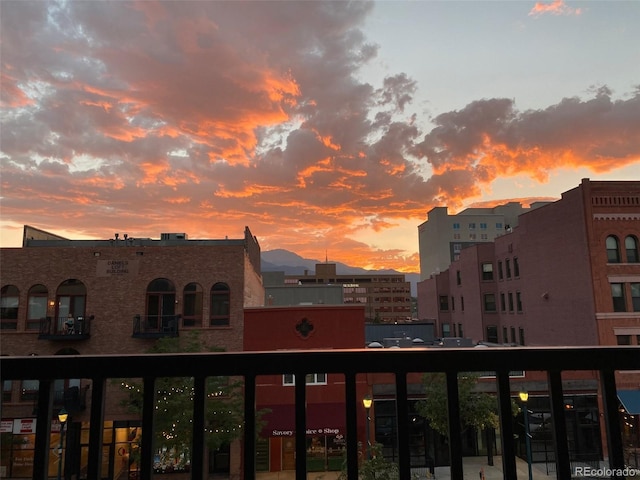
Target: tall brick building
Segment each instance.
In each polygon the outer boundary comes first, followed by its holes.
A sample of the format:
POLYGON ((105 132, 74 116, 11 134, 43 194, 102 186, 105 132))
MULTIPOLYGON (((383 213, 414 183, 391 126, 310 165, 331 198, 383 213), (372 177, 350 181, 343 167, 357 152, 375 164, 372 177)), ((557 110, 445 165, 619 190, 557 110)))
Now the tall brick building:
MULTIPOLYGON (((26 226, 22 248, 4 248, 0 250, 0 263, 2 270, 1 348, 3 355, 112 354, 131 354, 146 352, 157 339, 197 330, 204 345, 235 351, 243 350, 244 308, 264 305, 264 291, 260 275, 260 246, 247 227, 242 238, 213 240, 189 240, 185 234, 162 234, 160 239, 134 238, 123 234, 107 240, 69 240, 26 226)), ((33 432, 24 429, 33 419, 34 400, 38 384, 28 381, 3 383, 2 412, 2 434, 12 441, 3 441, 2 465, 9 474, 18 478, 28 471, 33 458, 33 432), (13 445, 16 434, 20 437, 20 451, 6 451, 13 445)), ((103 469, 114 479, 132 466, 123 461, 130 449, 133 435, 139 435, 137 417, 119 406, 119 395, 108 395, 105 416, 105 451, 110 452, 103 469)), ((82 442, 88 419, 82 405, 89 398, 90 381, 79 379, 55 382, 55 409, 65 407, 72 409, 66 442, 77 442, 78 458, 67 458, 82 468, 82 442)))

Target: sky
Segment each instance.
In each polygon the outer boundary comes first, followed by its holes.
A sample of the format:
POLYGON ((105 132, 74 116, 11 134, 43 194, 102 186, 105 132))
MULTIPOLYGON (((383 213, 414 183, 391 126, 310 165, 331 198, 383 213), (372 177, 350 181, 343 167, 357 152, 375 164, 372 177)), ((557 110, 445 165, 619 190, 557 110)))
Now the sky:
POLYGON ((365 268, 419 272, 417 228, 432 207, 447 206, 451 215, 471 206, 556 199, 586 178, 594 180, 638 180, 640 174, 640 1, 373 1, 233 1, 4 1, 0 2, 0 246, 20 247, 23 225, 30 225, 72 239, 104 239, 127 233, 129 237, 159 238, 162 232, 186 233, 192 239, 241 238, 247 225, 264 250, 285 249, 311 259, 335 261, 365 268))

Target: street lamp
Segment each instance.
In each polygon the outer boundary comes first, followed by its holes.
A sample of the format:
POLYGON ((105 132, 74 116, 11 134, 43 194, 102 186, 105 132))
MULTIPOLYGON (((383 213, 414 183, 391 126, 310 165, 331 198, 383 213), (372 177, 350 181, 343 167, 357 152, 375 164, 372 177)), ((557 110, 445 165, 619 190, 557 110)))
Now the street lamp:
POLYGON ((63 450, 64 428, 66 423, 68 419, 68 413, 63 407, 58 414, 58 418, 61 425, 60 430, 60 440, 58 452, 59 453, 58 464, 58 472, 57 479, 61 480, 62 474, 63 450))
POLYGON ((367 446, 367 458, 371 460, 371 452, 370 431, 370 425, 371 419, 370 414, 370 410, 373 401, 370 395, 366 395, 362 401, 367 414, 366 432, 367 446))
POLYGON ((528 392, 523 391, 518 394, 520 399, 523 404, 525 433, 525 440, 527 457, 528 469, 528 479, 532 480, 532 469, 531 438, 529 424, 528 413, 528 409, 527 404, 529 396, 528 392))

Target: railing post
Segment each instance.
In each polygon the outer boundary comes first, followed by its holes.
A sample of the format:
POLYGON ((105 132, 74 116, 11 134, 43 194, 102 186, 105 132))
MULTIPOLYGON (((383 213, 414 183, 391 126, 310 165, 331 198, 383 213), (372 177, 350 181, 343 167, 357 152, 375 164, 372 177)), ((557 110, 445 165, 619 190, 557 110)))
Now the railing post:
POLYGON ((255 465, 256 449, 256 376, 252 374, 247 374, 244 378, 244 457, 243 462, 244 474, 243 478, 247 480, 251 480, 255 479, 256 471, 255 465))
POLYGON ((142 423, 141 450, 141 465, 140 474, 141 480, 151 480, 153 467, 153 450, 154 428, 155 394, 155 383, 156 377, 143 377, 143 400, 142 423))
MULTIPOLYGON (((608 369, 600 371, 605 424, 607 439, 609 462, 609 467, 615 472, 622 472, 624 469, 624 449, 622 439, 622 434, 619 417, 617 392, 615 380, 615 372, 608 369)), ((625 477, 613 475, 612 478, 623 478, 625 477)))
POLYGON ((48 478, 50 448, 50 438, 51 424, 53 416, 53 395, 52 380, 47 379, 43 380, 39 380, 37 413, 35 447, 33 473, 33 480, 45 480, 48 478))
POLYGON ((295 451, 296 455, 295 463, 296 465, 296 480, 307 480, 306 449, 306 374, 302 373, 295 373, 295 429, 296 447, 295 451))
POLYGON ((106 380, 103 378, 94 378, 92 380, 92 390, 89 433, 89 446, 87 468, 87 479, 101 479, 101 473, 103 446, 104 414, 106 380))
POLYGON ((509 375, 509 371, 496 371, 496 375, 501 431, 502 461, 504 476, 507 479, 513 479, 517 478, 516 470, 514 432, 512 406, 509 375))
POLYGON ((193 378, 194 386, 192 436, 192 466, 191 479, 198 480, 204 479, 204 468, 206 443, 205 438, 205 414, 206 392, 206 377, 198 376, 193 378))
POLYGON ((566 422, 561 373, 560 371, 548 371, 548 382, 550 390, 550 397, 551 411, 554 429, 554 446, 556 462, 556 475, 559 480, 566 478, 571 478, 571 465, 568 446, 566 422))
POLYGON ((447 398, 449 421, 449 434, 451 470, 451 478, 455 480, 463 480, 463 475, 462 441, 461 436, 461 420, 459 406, 459 401, 458 378, 457 372, 446 372, 447 394, 447 398))
POLYGON ((396 380, 396 409, 398 428, 399 471, 399 477, 405 479, 411 478, 410 469, 410 447, 409 436, 410 438, 408 411, 409 413, 408 402, 408 396, 407 377, 406 372, 397 372, 395 376, 396 380))
POLYGON ((357 423, 357 407, 360 403, 360 399, 357 399, 356 374, 350 372, 345 374, 346 428, 347 466, 347 479, 358 479, 358 446, 357 423))

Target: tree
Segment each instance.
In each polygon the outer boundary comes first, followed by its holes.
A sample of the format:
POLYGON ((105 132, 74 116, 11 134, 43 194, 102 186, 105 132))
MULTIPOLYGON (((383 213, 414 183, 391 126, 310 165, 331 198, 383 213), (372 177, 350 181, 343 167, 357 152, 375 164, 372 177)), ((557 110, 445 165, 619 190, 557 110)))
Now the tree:
MULTIPOLYGON (((496 398, 490 394, 476 391, 476 386, 479 376, 474 373, 459 373, 458 378, 459 405, 462 428, 473 427, 480 431, 489 428, 495 428, 499 427, 496 398)), ((447 399, 446 378, 445 373, 426 373, 423 378, 423 383, 425 387, 425 399, 418 402, 417 407, 418 413, 429 421, 430 427, 442 435, 449 437, 449 420, 447 399)), ((514 416, 517 411, 517 405, 513 404, 514 416)))
MULTIPOLYGON (((155 425, 154 440, 155 448, 167 453, 177 463, 190 461, 191 438, 193 425, 192 410, 194 396, 193 377, 157 377, 155 385, 156 394, 155 403, 156 414, 154 420, 155 425)), ((243 405, 242 382, 225 377, 207 377, 207 385, 205 438, 208 447, 213 450, 229 444, 241 435, 243 430, 243 405)), ((191 332, 185 336, 172 338, 162 338, 157 340, 147 353, 192 353, 204 351, 220 351, 220 348, 207 348, 200 338, 198 332, 191 332)), ((122 403, 132 412, 140 414, 142 410, 142 384, 137 381, 121 381, 121 388, 127 392, 127 397, 122 403)))
MULTIPOLYGON (((399 480, 399 470, 397 464, 386 460, 382 454, 382 444, 375 443, 371 445, 371 458, 363 460, 360 464, 358 470, 358 476, 360 480, 399 480)), ((346 452, 345 455, 342 470, 337 480, 347 480, 347 475, 346 452)))

